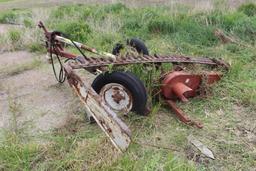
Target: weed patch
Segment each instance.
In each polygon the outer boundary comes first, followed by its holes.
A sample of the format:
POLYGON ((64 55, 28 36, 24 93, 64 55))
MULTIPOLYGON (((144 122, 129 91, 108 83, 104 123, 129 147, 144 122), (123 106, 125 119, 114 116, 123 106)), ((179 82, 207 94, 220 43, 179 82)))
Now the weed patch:
POLYGON ((88 40, 91 33, 92 32, 90 28, 86 23, 82 23, 78 21, 73 21, 75 22, 67 22, 58 24, 56 28, 60 31, 67 35, 73 40, 79 41, 82 42, 86 42, 88 40))
POLYGON ((248 16, 255 16, 256 14, 256 5, 251 3, 250 4, 246 4, 242 5, 238 8, 238 11, 240 11, 247 15, 248 16))
POLYGON ((160 16, 162 17, 157 17, 150 21, 148 25, 148 29, 150 33, 155 33, 170 34, 175 33, 177 30, 177 28, 175 24, 177 23, 173 22, 171 18, 166 16, 167 17, 160 16))
POLYGON ((0 23, 6 24, 10 23, 11 24, 23 24, 23 22, 19 20, 22 20, 22 18, 30 18, 31 16, 31 15, 30 11, 22 10, 8 10, 10 11, 1 12, 0 17, 0 23))
POLYGON ((30 170, 32 167, 33 162, 37 157, 40 152, 39 146, 35 144, 22 144, 19 139, 15 134, 9 134, 7 137, 6 141, 2 142, 0 146, 0 157, 1 163, 0 168, 6 170, 20 170, 18 169, 30 170))
POLYGON ((9 32, 9 37, 12 43, 15 43, 20 41, 21 39, 21 32, 17 30, 12 30, 10 31, 9 32))

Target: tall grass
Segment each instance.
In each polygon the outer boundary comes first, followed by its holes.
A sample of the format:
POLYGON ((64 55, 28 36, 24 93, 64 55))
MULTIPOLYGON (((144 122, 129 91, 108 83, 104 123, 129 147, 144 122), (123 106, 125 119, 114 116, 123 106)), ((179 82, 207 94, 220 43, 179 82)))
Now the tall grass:
MULTIPOLYGON (((255 17, 251 15, 248 16, 244 10, 224 12, 217 9, 207 13, 170 13, 169 8, 160 7, 158 8, 150 8, 130 9, 121 4, 115 4, 113 5, 107 5, 103 7, 95 6, 89 6, 76 5, 69 7, 60 7, 53 11, 51 15, 54 17, 49 20, 50 27, 59 29, 67 34, 71 35, 78 34, 77 36, 73 37, 80 41, 94 44, 96 46, 101 43, 99 37, 104 37, 109 34, 111 36, 117 38, 138 37, 148 41, 157 36, 162 39, 167 39, 171 42, 178 44, 185 42, 203 47, 213 47, 219 42, 214 35, 214 29, 222 29, 226 32, 236 37, 243 42, 255 43, 255 36, 254 32, 255 28, 255 17), (72 18, 72 23, 65 21, 65 20, 72 18), (76 30, 79 26, 82 30, 76 30), (74 27, 70 27, 71 24, 74 27)), ((113 39, 109 42, 113 47, 113 39)), ((244 7, 245 9, 253 7, 244 7)))
POLYGON ((31 16, 31 12, 27 10, 19 10, 13 9, 15 10, 12 10, 1 12, 0 17, 0 23, 11 24, 22 24, 23 22, 22 18, 30 18, 31 16))

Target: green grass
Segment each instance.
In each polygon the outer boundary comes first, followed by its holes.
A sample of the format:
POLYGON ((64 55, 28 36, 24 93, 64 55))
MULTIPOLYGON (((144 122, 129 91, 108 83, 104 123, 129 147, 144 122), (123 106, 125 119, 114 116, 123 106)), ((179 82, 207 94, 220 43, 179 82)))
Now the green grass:
POLYGON ((0 4, 2 2, 6 2, 11 1, 13 0, 0 0, 0 4))
POLYGON ((14 10, 10 10, 1 12, 0 17, 0 23, 6 24, 10 23, 8 24, 22 24, 24 23, 20 23, 23 18, 27 18, 27 19, 31 18, 31 12, 27 10, 13 9, 14 10))
MULTIPOLYGON (((249 170, 255 168, 255 145, 248 139, 250 131, 246 133, 240 130, 255 126, 256 84, 255 80, 256 76, 255 62, 256 20, 254 4, 244 5, 236 10, 228 10, 224 7, 208 12, 191 11, 188 7, 179 7, 181 12, 174 12, 168 7, 157 7, 129 8, 120 3, 111 5, 93 5, 89 6, 79 5, 64 6, 53 8, 46 23, 51 29, 58 29, 74 39, 103 50, 111 52, 114 44, 132 37, 138 37, 144 40, 149 49, 151 54, 184 54, 194 56, 220 57, 231 64, 230 70, 224 74, 222 80, 211 87, 206 99, 199 97, 192 99, 187 103, 177 103, 181 108, 193 118, 200 120, 204 123, 204 129, 200 130, 181 124, 166 106, 154 99, 153 112, 147 117, 143 117, 132 114, 124 120, 132 130, 134 143, 132 143, 127 152, 121 155, 117 155, 115 150, 97 126, 84 123, 82 118, 83 112, 81 106, 76 115, 80 116, 78 120, 69 124, 65 127, 54 131, 53 134, 42 136, 49 143, 39 144, 32 142, 15 141, 12 143, 7 136, 5 141, 0 148, 0 167, 10 171, 18 168, 26 170, 131 170, 249 170), (196 137, 210 148, 214 153, 216 160, 206 159, 195 149, 188 153, 191 146, 187 141, 187 137, 191 134, 196 137), (221 29, 226 34, 234 38, 238 43, 222 44, 214 34, 214 29, 221 29)), ((155 68, 148 70, 140 65, 124 68, 133 72, 145 82, 150 95, 154 94, 154 89, 160 85, 156 78, 161 74, 155 68)), ((40 51, 39 42, 30 46, 31 51, 40 51)), ((195 73, 201 70, 210 70, 206 67, 191 67, 195 73)), ((19 39, 18 33, 14 32, 9 35, 11 40, 19 39)), ((30 23, 32 19, 28 15, 27 29, 32 29, 30 23)), ((165 69, 171 70, 172 65, 165 65, 165 69)), ((21 71, 34 65, 29 66, 21 66, 21 71)), ((81 103, 77 102, 76 106, 69 107, 76 109, 81 103)), ((8 14, 10 19, 12 14, 8 14)))
POLYGON ((255 16, 256 14, 256 5, 251 3, 252 4, 245 4, 240 6, 238 10, 242 12, 248 16, 255 16))

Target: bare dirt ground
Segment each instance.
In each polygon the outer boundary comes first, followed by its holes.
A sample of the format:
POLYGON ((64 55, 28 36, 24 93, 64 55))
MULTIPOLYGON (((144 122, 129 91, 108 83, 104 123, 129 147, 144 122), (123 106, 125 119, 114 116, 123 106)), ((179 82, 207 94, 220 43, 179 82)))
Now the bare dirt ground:
POLYGON ((6 30, 8 30, 12 28, 16 28, 20 27, 17 25, 3 24, 5 25, 1 24, 0 25, 0 34, 2 34, 6 33, 6 30))
MULTIPOLYGON (((42 133, 48 132, 53 129, 65 126, 73 116, 75 110, 74 103, 81 105, 79 99, 74 94, 72 90, 67 83, 62 84, 58 84, 54 77, 51 66, 45 60, 44 55, 40 55, 23 50, 23 51, 6 52, 0 53, 0 126, 0 130, 7 130, 17 131, 22 130, 26 132, 29 136, 42 133)), ((15 25, 0 24, 0 36, 8 32, 8 30, 19 27, 15 25)), ((94 76, 82 71, 83 77, 87 80, 93 81, 94 76)), ((0 132, 0 138, 1 136, 1 131, 0 132)))
MULTIPOLYGON (((30 127, 30 133, 41 131, 46 131, 57 127, 65 121, 65 117, 69 114, 67 108, 73 97, 71 92, 67 85, 57 85, 51 74, 51 70, 43 67, 43 68, 24 71, 11 76, 5 76, 1 74, 0 97, 0 128, 11 129, 21 129, 25 127, 30 127)), ((18 64, 31 62, 33 59, 39 57, 35 54, 32 54, 25 51, 19 51, 17 52, 5 53, 0 55, 1 61, 1 67, 14 67, 18 64)))
MULTIPOLYGON (((13 52, 7 52, 0 54, 1 63, 0 64, 0 129, 16 129, 14 130, 26 129, 30 135, 32 134, 39 133, 42 131, 46 132, 64 125, 72 111, 69 110, 71 105, 76 98, 73 94, 72 89, 66 84, 59 85, 52 74, 51 66, 46 64, 41 64, 32 69, 26 70, 21 68, 25 65, 30 64, 37 59, 44 60, 42 56, 24 51, 17 51, 13 52), (19 71, 12 73, 12 68, 21 67, 19 71)), ((3 35, 9 28, 17 27, 10 25, 0 25, 0 30, 3 35)))

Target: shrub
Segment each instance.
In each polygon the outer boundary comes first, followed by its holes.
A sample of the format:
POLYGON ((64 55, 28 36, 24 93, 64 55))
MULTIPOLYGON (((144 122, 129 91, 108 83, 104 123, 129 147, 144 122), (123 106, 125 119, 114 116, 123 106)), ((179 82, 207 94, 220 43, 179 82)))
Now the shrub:
POLYGON ((214 36, 213 29, 211 26, 207 26, 200 24, 196 21, 189 17, 187 18, 181 19, 176 21, 176 22, 178 33, 177 33, 175 38, 185 42, 188 43, 206 46, 210 46, 214 45, 217 41, 216 37, 214 36))
POLYGON ((233 32, 241 39, 246 41, 250 41, 252 42, 256 41, 256 15, 255 17, 249 18, 249 17, 243 20, 239 20, 233 28, 233 32))
POLYGON ((26 19, 28 18, 24 19, 23 24, 24 22, 25 27, 30 28, 32 28, 33 24, 33 21, 30 19, 26 19))
POLYGON ((230 32, 241 39, 241 40, 248 41, 251 43, 256 40, 256 16, 249 17, 243 13, 241 12, 236 11, 232 12, 223 14, 222 12, 215 12, 208 14, 207 19, 212 27, 215 28, 219 28, 225 30, 226 32, 230 32))
POLYGON ((3 12, 1 12, 0 17, 0 23, 16 23, 20 20, 18 19, 25 18, 30 18, 31 16, 31 12, 26 10, 17 10, 16 9, 12 10, 3 12))
POLYGON ((37 43, 32 43, 28 45, 29 51, 32 52, 44 52, 45 50, 45 49, 41 44, 37 43))
POLYGON ((169 17, 165 16, 160 16, 158 17, 157 17, 153 19, 149 22, 147 27, 150 33, 155 33, 166 34, 170 34, 176 32, 175 22, 174 24, 173 22, 169 17))
POLYGON ((158 16, 159 16, 158 14, 155 10, 146 8, 144 8, 140 10, 135 10, 131 11, 128 13, 124 13, 124 14, 120 16, 123 22, 123 26, 122 26, 121 30, 123 33, 128 35, 134 37, 134 36, 141 37, 149 36, 149 34, 145 34, 148 32, 148 23, 158 16))
POLYGON ((69 5, 67 6, 61 6, 52 11, 50 15, 51 20, 61 20, 67 18, 73 18, 77 20, 84 19, 91 15, 92 11, 94 10, 94 6, 90 6, 90 7, 82 5, 69 5))
POLYGON ((21 32, 17 30, 12 30, 10 31, 9 32, 9 37, 11 41, 13 44, 16 43, 21 40, 21 32))
POLYGON ((86 23, 79 21, 75 21, 71 22, 67 22, 61 23, 57 25, 57 29, 65 34, 66 34, 72 39, 76 41, 85 42, 87 41, 89 36, 90 36, 91 32, 92 32, 90 28, 86 23))
POLYGON ((0 17, 0 23, 14 23, 15 22, 17 18, 17 14, 15 12, 11 11, 7 11, 7 12, 2 13, 0 17))
POLYGON ((121 30, 123 32, 126 34, 131 32, 132 33, 137 32, 141 29, 142 29, 143 26, 143 22, 141 20, 141 16, 140 14, 136 12, 137 13, 132 12, 134 13, 125 14, 122 18, 126 18, 127 19, 123 20, 123 24, 121 30))
POLYGON ((224 13, 219 11, 215 11, 210 13, 209 13, 206 18, 207 20, 210 25, 215 27, 225 29, 227 31, 231 31, 234 26, 238 24, 237 23, 248 18, 246 15, 240 12, 234 11, 235 12, 224 13))
POLYGON ((127 20, 125 20, 123 25, 122 29, 127 30, 131 30, 135 31, 143 27, 143 24, 138 19, 134 18, 127 18, 127 20))
POLYGON ((168 35, 171 39, 176 41, 177 42, 185 42, 193 44, 209 46, 214 45, 217 39, 216 38, 213 33, 213 27, 202 24, 200 21, 201 20, 197 21, 195 16, 179 15, 174 18, 171 18, 167 16, 160 16, 156 17, 150 21, 149 22, 147 28, 150 33, 156 33, 164 35, 168 35))
POLYGON ((57 8, 57 9, 52 12, 51 17, 52 18, 63 18, 65 16, 72 16, 80 12, 81 11, 81 7, 77 5, 71 5, 67 6, 61 6, 57 8))
POLYGON ((81 15, 81 18, 85 19, 86 18, 92 14, 93 8, 86 7, 85 9, 84 7, 80 13, 81 15))
POLYGON ((121 3, 119 3, 115 4, 105 5, 101 7, 99 6, 93 6, 93 9, 91 15, 92 16, 94 20, 98 20, 100 21, 105 19, 107 17, 105 16, 112 15, 116 15, 114 16, 119 17, 118 15, 122 13, 124 11, 128 10, 128 9, 125 5, 121 3))
POLYGON ((120 3, 115 3, 117 4, 106 5, 104 8, 104 12, 109 13, 120 13, 121 11, 128 10, 128 9, 124 4, 120 3))
POLYGON ((225 47, 226 45, 226 49, 232 53, 239 53, 240 49, 241 51, 241 46, 240 48, 237 44, 226 44, 225 47))
POLYGON ((4 144, 0 146, 0 157, 1 163, 3 170, 18 170, 22 168, 24 168, 21 170, 30 170, 31 168, 31 164, 34 160, 40 151, 40 150, 37 145, 33 144, 24 144, 24 145, 20 143, 21 144, 10 142, 6 143, 5 141, 4 144))
POLYGON ((248 16, 255 16, 256 14, 256 5, 252 3, 248 3, 250 4, 245 4, 241 5, 238 9, 238 11, 240 11, 247 15, 248 16))
POLYGON ((238 12, 232 12, 234 13, 227 14, 222 16, 222 21, 220 21, 221 27, 225 29, 227 31, 231 31, 233 27, 240 23, 242 21, 246 20, 248 17, 242 13, 238 12))

